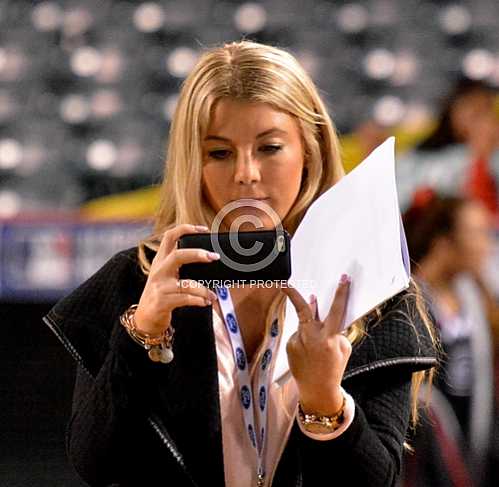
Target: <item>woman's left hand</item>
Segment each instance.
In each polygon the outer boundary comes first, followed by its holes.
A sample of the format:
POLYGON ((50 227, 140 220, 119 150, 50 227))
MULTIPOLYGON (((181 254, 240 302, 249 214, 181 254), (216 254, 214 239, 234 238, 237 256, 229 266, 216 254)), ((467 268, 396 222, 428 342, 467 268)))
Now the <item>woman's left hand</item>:
POLYGON ((340 281, 328 314, 323 322, 319 320, 317 312, 317 300, 312 298, 309 304, 294 287, 281 287, 282 291, 289 297, 296 310, 299 320, 298 330, 292 335, 287 344, 288 360, 291 372, 297 383, 302 409, 306 412, 311 412, 326 415, 335 414, 341 407, 343 399, 340 387, 344 372, 351 353, 351 345, 348 339, 341 333, 348 297, 350 282, 348 276, 344 275, 340 281))

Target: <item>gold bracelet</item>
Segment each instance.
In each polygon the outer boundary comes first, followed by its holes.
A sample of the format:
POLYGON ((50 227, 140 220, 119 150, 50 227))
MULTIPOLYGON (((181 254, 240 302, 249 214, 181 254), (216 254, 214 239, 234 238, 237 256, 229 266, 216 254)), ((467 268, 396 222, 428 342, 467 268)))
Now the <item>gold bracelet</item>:
POLYGON ((316 426, 320 427, 322 433, 328 433, 333 432, 339 428, 344 421, 344 417, 346 402, 346 396, 342 391, 343 399, 342 404, 338 412, 331 416, 325 415, 320 415, 313 413, 305 413, 302 408, 301 403, 298 404, 298 418, 304 428, 309 431, 316 426))
POLYGON ((135 318, 135 313, 138 305, 134 304, 127 309, 120 317, 120 322, 125 328, 132 339, 141 346, 148 351, 148 355, 151 360, 155 362, 170 363, 173 359, 173 353, 172 349, 174 330, 172 326, 168 326, 162 334, 158 335, 151 335, 137 329, 135 318))

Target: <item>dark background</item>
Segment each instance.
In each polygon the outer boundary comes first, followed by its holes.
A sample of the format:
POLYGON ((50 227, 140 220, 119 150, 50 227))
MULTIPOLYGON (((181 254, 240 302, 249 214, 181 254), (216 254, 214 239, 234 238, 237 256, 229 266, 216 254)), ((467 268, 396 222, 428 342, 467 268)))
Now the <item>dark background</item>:
POLYGON ((2 338, 0 342, 0 487, 25 487, 29 486, 44 487, 78 487, 86 485, 80 481, 66 459, 64 442, 65 426, 70 414, 75 364, 62 345, 42 321, 42 317, 51 307, 52 303, 16 303, 2 302, 0 306, 0 321, 2 328, 2 338))

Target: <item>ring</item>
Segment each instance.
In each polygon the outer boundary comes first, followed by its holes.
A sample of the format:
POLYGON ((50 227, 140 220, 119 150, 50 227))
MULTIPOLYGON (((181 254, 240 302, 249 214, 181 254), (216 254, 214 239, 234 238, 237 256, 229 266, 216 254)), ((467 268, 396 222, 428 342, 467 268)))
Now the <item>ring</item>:
POLYGON ((315 321, 314 319, 307 319, 309 320, 301 321, 298 323, 304 324, 315 321))
POLYGON ((181 291, 182 287, 179 279, 177 279, 176 284, 177 288, 179 289, 179 293, 183 292, 181 291))

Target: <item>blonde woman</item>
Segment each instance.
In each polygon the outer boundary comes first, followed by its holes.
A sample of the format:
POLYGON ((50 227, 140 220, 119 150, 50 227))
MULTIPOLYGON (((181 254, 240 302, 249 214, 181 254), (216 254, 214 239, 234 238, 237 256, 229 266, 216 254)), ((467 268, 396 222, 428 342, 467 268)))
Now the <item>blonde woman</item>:
MULTIPOLYGON (((91 486, 305 486, 331 485, 395 486, 412 407, 411 392, 436 362, 431 327, 417 288, 397 296, 366 319, 349 327, 346 333, 340 333, 350 280, 345 274, 339 283, 329 314, 323 322, 318 319, 313 295, 308 302, 292 287, 235 287, 212 290, 187 280, 179 280, 178 269, 184 263, 213 261, 220 257, 198 249, 177 249, 176 242, 183 234, 208 231, 216 214, 228 204, 245 198, 246 206, 227 214, 221 223, 224 231, 242 218, 258 217, 266 230, 275 225, 259 205, 272 207, 291 236, 310 204, 343 176, 335 129, 311 79, 292 56, 281 49, 244 41, 208 50, 184 83, 171 127, 164 182, 153 235, 136 248, 119 253, 77 290, 57 304, 44 319, 78 361, 72 416, 68 430, 68 454, 77 471, 91 486), (269 382, 284 320, 284 305, 288 296, 300 317, 299 330, 286 345, 292 375, 283 385, 269 382)), ((255 230, 247 222, 238 231, 255 230)))

